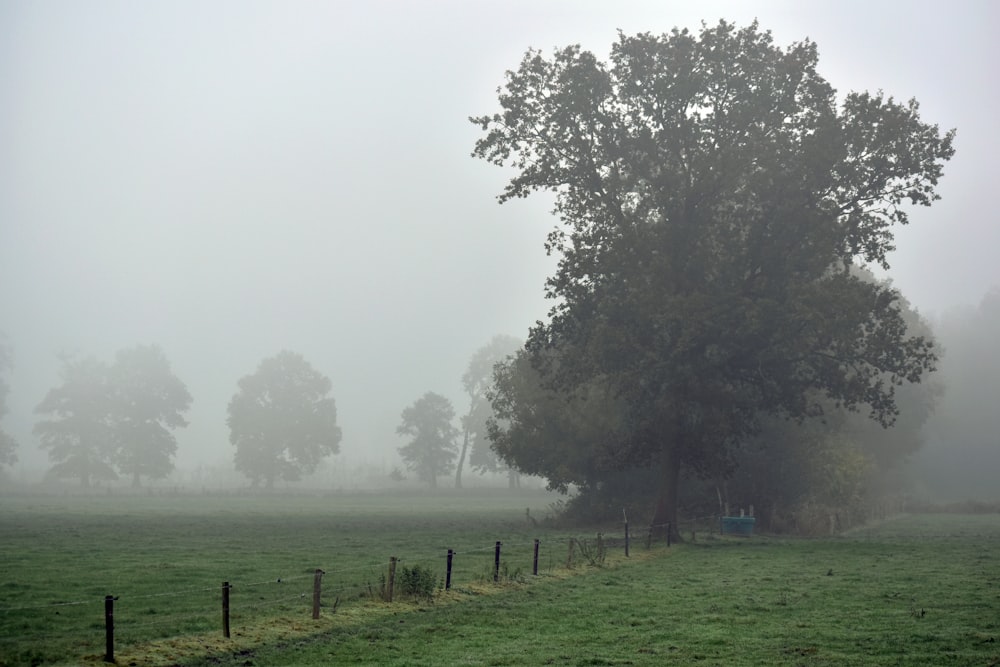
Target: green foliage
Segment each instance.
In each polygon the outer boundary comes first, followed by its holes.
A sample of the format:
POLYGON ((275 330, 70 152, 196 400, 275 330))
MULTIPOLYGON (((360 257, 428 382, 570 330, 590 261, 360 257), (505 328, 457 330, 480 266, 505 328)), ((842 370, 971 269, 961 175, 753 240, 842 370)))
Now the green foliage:
POLYGON ((79 478, 83 486, 89 486, 91 480, 112 480, 121 472, 132 477, 134 486, 138 486, 140 477, 162 478, 173 470, 173 459, 177 445, 171 430, 187 425, 181 414, 190 407, 191 398, 184 384, 171 372, 169 363, 159 346, 151 345, 118 351, 114 364, 109 365, 93 357, 77 358, 67 356, 62 359, 62 385, 50 390, 35 410, 39 415, 50 415, 36 423, 34 430, 55 464, 49 473, 57 477, 79 478))
POLYGON ((117 352, 115 363, 109 370, 109 388, 112 394, 113 408, 113 435, 116 448, 114 459, 119 471, 133 478, 133 486, 140 486, 140 477, 163 478, 173 470, 173 459, 177 446, 172 430, 188 425, 181 414, 189 408, 192 399, 185 385, 172 373, 169 362, 159 346, 138 346, 117 352))
POLYGON ((431 568, 416 564, 411 567, 403 565, 397 572, 399 591, 405 596, 416 598, 428 599, 432 598, 438 586, 438 579, 431 568))
MULTIPOLYGON (((676 524, 677 488, 681 466, 712 477, 732 470, 732 448, 759 431, 759 415, 772 413, 800 420, 821 413, 825 400, 850 411, 866 405, 874 419, 887 426, 897 417, 896 386, 919 381, 937 360, 931 341, 908 332, 897 290, 861 279, 849 269, 856 262, 886 265, 894 225, 908 222, 904 204, 930 205, 944 163, 953 155, 953 135, 921 122, 916 102, 901 104, 880 94, 848 93, 839 107, 832 88, 817 72, 817 47, 807 40, 782 49, 755 23, 741 30, 723 21, 694 35, 680 29, 664 35, 619 36, 607 64, 575 45, 555 52, 551 59, 530 50, 499 93, 501 112, 473 119, 483 130, 473 155, 516 170, 500 201, 544 190, 556 191, 556 211, 564 225, 550 234, 545 248, 560 257, 556 272, 548 282, 548 295, 556 300, 548 321, 533 328, 525 348, 544 388, 564 395, 567 404, 582 391, 602 391, 614 401, 612 427, 595 447, 588 438, 579 448, 558 440, 549 445, 570 457, 527 454, 527 464, 558 485, 583 472, 591 483, 598 473, 638 464, 660 469, 661 484, 656 521, 676 524)), ((499 399, 512 405, 523 399, 514 385, 498 388, 499 399)), ((503 417, 531 419, 531 410, 509 409, 503 417)), ((511 421, 499 429, 531 430, 511 421)), ((505 459, 523 469, 522 459, 505 459)))
POLYGON ((621 429, 620 419, 624 408, 602 383, 596 382, 576 388, 573 392, 560 392, 546 385, 530 354, 522 351, 514 358, 496 366, 494 377, 495 386, 489 395, 494 413, 487 425, 489 436, 499 457, 522 472, 546 477, 550 489, 566 493, 571 484, 588 490, 599 484, 604 475, 602 469, 617 467, 625 462, 615 461, 616 453, 610 447, 614 441, 612 435, 621 429))
POLYGON ((229 402, 227 423, 230 430, 230 442, 237 448, 234 459, 236 469, 246 475, 255 488, 262 482, 266 488, 272 488, 275 480, 295 481, 314 471, 323 458, 338 452, 342 434, 337 422, 337 412, 334 399, 330 397, 331 381, 314 369, 301 355, 288 351, 283 351, 275 356, 263 360, 255 373, 239 380, 239 390, 229 402))
POLYGON ((438 476, 451 473, 454 469, 454 460, 457 455, 455 439, 458 433, 452 422, 455 416, 453 407, 447 398, 432 392, 428 392, 401 413, 401 422, 396 430, 398 434, 412 436, 412 440, 398 450, 408 468, 415 473, 420 480, 435 488, 438 476))
POLYGON ((519 566, 513 566, 506 560, 501 560, 499 567, 495 569, 495 564, 491 564, 482 571, 479 578, 480 583, 505 585, 526 583, 528 580, 524 573, 524 569, 519 566))
POLYGON ((109 384, 109 370, 106 364, 92 357, 79 359, 66 356, 62 360, 61 376, 63 384, 49 391, 34 411, 38 414, 51 416, 35 423, 34 432, 39 438, 41 448, 48 450, 50 459, 55 463, 49 473, 60 478, 78 478, 83 486, 89 486, 92 480, 109 480, 118 478, 113 466, 115 452, 113 426, 114 403, 109 384))

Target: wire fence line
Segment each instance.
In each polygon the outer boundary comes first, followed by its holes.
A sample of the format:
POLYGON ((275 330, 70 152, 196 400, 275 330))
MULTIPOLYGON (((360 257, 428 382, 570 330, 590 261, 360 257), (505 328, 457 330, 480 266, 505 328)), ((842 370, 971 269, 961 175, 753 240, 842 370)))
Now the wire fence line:
MULTIPOLYGON (((225 636, 229 637, 231 619, 242 625, 283 614, 306 614, 311 607, 314 619, 321 609, 333 614, 342 602, 367 599, 392 603, 394 578, 417 569, 433 573, 437 590, 479 582, 499 582, 502 565, 505 580, 539 574, 539 550, 543 540, 516 538, 487 545, 469 544, 459 549, 423 549, 378 561, 339 567, 317 568, 306 574, 301 567, 285 567, 285 573, 268 579, 232 580, 211 584, 206 583, 155 592, 128 592, 83 599, 0 607, 0 621, 7 617, 7 632, 0 636, 0 658, 7 652, 4 647, 35 642, 72 642, 73 646, 92 651, 101 644, 103 630, 106 660, 113 661, 114 642, 129 644, 210 632, 222 623, 225 636), (95 609, 104 606, 104 621, 95 609), (447 572, 440 575, 447 557, 447 572), (20 613, 24 619, 10 619, 20 613)), ((596 537, 546 537, 542 571, 602 561, 609 545, 623 540, 627 545, 628 531, 623 535, 598 533, 596 537)), ((408 595, 400 583, 396 583, 396 597, 408 595)))

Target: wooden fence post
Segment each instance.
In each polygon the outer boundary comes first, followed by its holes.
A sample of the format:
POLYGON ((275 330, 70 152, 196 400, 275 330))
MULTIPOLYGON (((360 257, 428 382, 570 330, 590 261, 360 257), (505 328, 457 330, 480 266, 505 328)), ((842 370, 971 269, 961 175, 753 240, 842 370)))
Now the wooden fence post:
POLYGON ((113 609, 115 597, 111 595, 105 595, 105 618, 106 640, 106 649, 104 661, 111 663, 115 662, 114 657, 114 614, 113 609))
POLYGON ((396 570, 397 560, 396 556, 391 556, 389 564, 389 574, 387 586, 387 602, 393 602, 394 582, 396 570))
POLYGON ((446 579, 445 590, 450 590, 452 577, 453 557, 454 553, 452 549, 448 549, 447 554, 446 579))
POLYGON ((571 569, 573 561, 574 549, 575 539, 571 537, 569 540, 568 552, 566 565, 567 569, 571 569))
POLYGON ((628 558, 630 550, 630 544, 629 525, 627 520, 624 525, 625 543, 625 557, 628 558))
POLYGON ((605 554, 604 555, 604 550, 603 533, 597 533, 596 542, 597 556, 598 562, 603 562, 605 554))
POLYGON ((538 565, 539 545, 540 543, 538 538, 534 538, 533 563, 533 575, 537 576, 538 572, 538 565))
POLYGON ((318 568, 316 568, 314 576, 313 598, 312 613, 312 619, 319 619, 320 613, 321 582, 324 571, 318 568))
POLYGON ((223 626, 223 633, 225 638, 230 638, 230 592, 231 586, 229 582, 225 581, 222 585, 222 604, 223 626))
POLYGON ((495 583, 499 582, 499 570, 500 566, 501 546, 501 542, 496 540, 495 547, 494 574, 494 581, 495 583))
POLYGON ((667 521, 666 528, 666 544, 668 548, 671 546, 671 523, 667 521))

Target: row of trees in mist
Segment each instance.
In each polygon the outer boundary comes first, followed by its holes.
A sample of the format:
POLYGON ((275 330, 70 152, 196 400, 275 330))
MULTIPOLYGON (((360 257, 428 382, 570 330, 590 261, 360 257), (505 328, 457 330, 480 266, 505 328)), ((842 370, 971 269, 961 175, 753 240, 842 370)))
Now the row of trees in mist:
MULTIPOLYGON (((61 384, 51 389, 37 406, 34 433, 52 461, 51 477, 78 479, 83 486, 127 476, 137 488, 143 479, 161 479, 173 472, 177 444, 174 431, 187 425, 184 415, 193 401, 184 383, 172 371, 169 362, 160 347, 149 344, 119 351, 110 364, 91 357, 62 357, 61 384)), ((331 381, 295 352, 283 351, 261 362, 255 372, 240 379, 226 411, 231 443, 235 447, 234 466, 255 487, 272 488, 276 481, 294 482, 313 472, 324 459, 337 453, 342 437, 331 381)), ((435 488, 439 476, 455 474, 455 486, 461 486, 461 473, 467 458, 469 467, 481 473, 502 472, 507 468, 494 456, 486 436, 486 422, 492 412, 485 393, 492 380, 492 365, 515 351, 521 342, 508 336, 497 336, 474 354, 461 380, 469 401, 467 412, 455 426, 455 411, 448 399, 431 391, 402 412, 398 433, 413 438, 399 450, 404 462, 421 482, 435 488)), ((0 418, 6 413, 6 372, 10 367, 10 349, 0 344, 0 418)), ((0 464, 9 465, 16 461, 16 441, 0 431, 0 464)))
MULTIPOLYGON (((186 425, 183 414, 190 406, 191 398, 184 384, 174 376, 162 351, 157 346, 139 346, 119 351, 111 364, 90 357, 82 358, 62 357, 61 384, 50 390, 35 409, 42 418, 35 424, 34 433, 54 464, 50 472, 52 476, 78 478, 85 487, 95 480, 114 479, 120 474, 129 476, 137 486, 141 477, 160 478, 172 471, 176 442, 172 430, 186 425)), ((16 442, 4 433, 4 462, 10 464, 16 461, 16 442)), ((0 415, 6 413, 6 395, 9 388, 4 382, 0 402, 0 415)), ((3 347, 3 357, 9 369, 10 351, 3 347)))

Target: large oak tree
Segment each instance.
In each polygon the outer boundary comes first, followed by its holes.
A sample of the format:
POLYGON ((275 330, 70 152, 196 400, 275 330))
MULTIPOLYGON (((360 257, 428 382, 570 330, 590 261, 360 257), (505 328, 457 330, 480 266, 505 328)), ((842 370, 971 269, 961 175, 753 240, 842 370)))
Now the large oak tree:
POLYGON ((894 288, 862 281, 849 271, 855 262, 888 266, 894 225, 907 223, 906 204, 930 205, 944 162, 953 155, 952 135, 921 121, 916 101, 900 103, 881 94, 847 93, 839 102, 834 90, 817 72, 817 49, 809 40, 781 49, 756 23, 740 29, 723 21, 696 34, 676 29, 666 35, 619 35, 607 64, 576 45, 555 52, 551 58, 530 50, 499 92, 500 112, 472 119, 484 131, 472 154, 516 171, 500 198, 501 202, 545 189, 556 193, 555 211, 562 223, 549 236, 546 246, 560 261, 546 288, 554 303, 548 320, 532 329, 526 347, 548 386, 568 393, 598 381, 624 406, 623 427, 608 436, 614 453, 602 465, 625 461, 658 467, 661 481, 654 522, 676 524, 678 478, 682 465, 710 475, 727 462, 729 447, 757 431, 762 412, 802 418, 821 412, 821 398, 850 409, 867 405, 874 420, 890 425, 896 411, 894 391, 898 384, 918 381, 936 361, 932 343, 908 333, 894 288))

